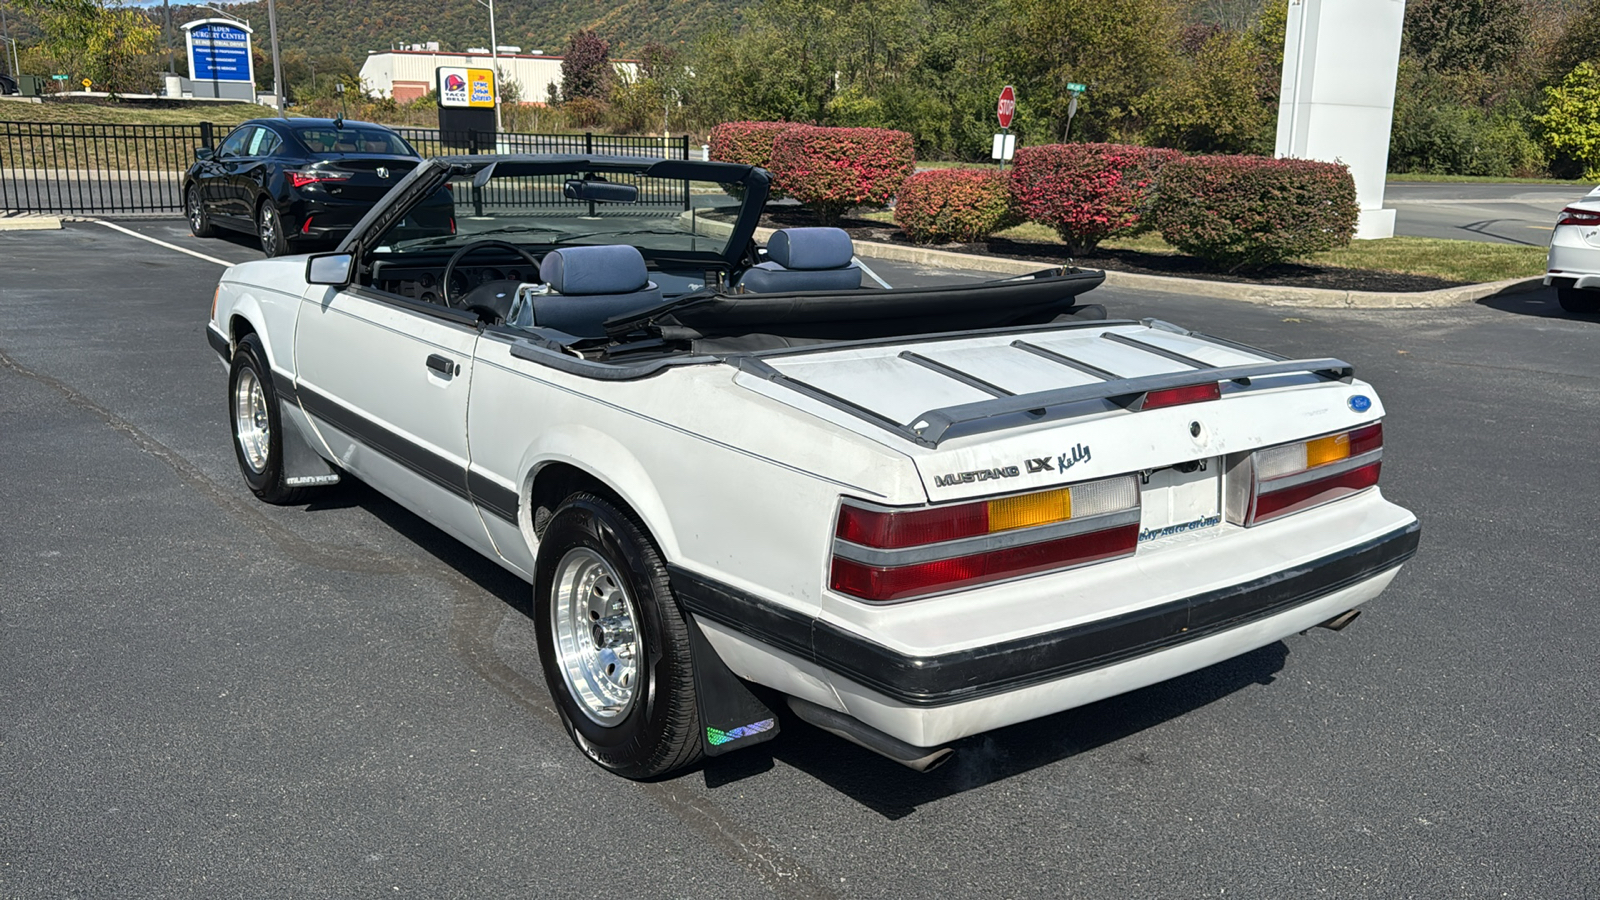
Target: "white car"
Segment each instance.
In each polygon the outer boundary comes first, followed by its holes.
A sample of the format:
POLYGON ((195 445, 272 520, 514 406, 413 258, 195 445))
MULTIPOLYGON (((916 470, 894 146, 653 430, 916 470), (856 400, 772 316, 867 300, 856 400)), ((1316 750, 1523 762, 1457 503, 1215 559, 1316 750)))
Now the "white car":
POLYGON ((1558 216, 1552 233, 1544 284, 1556 286, 1559 303, 1565 311, 1577 313, 1600 313, 1600 186, 1581 199, 1568 205, 1558 216))
POLYGON ((794 229, 752 241, 768 184, 763 170, 729 164, 577 157, 463 157, 425 161, 358 225, 336 253, 241 263, 222 275, 207 335, 229 370, 230 417, 243 479, 263 501, 287 504, 348 475, 361 479, 532 584, 530 607, 548 686, 575 743, 594 761, 626 777, 650 778, 777 735, 776 707, 918 770, 940 763, 959 739, 1117 695, 1219 662, 1320 624, 1341 628, 1386 587, 1419 544, 1418 519, 1380 494, 1384 405, 1339 359, 1290 359, 1156 321, 1116 321, 1076 302, 1103 274, 1064 268, 970 287, 863 290, 848 236, 834 229, 794 229), (457 214, 444 234, 412 223, 408 211, 448 184, 457 214))

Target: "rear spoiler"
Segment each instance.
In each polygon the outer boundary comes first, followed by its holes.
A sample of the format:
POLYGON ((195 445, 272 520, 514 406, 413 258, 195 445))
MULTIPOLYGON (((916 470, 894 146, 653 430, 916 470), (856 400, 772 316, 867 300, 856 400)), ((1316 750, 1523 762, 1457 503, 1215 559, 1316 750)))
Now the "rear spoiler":
MULTIPOLYGON (((784 386, 926 447, 937 447, 948 439, 983 434, 1082 415, 1084 403, 1109 403, 1137 412, 1151 392, 1204 384, 1230 383, 1249 388, 1254 378, 1301 373, 1348 384, 1354 379, 1352 365, 1337 358, 1285 359, 1271 352, 1179 328, 1158 320, 1144 319, 1141 324, 1262 356, 1265 361, 1218 368, 1134 338, 1108 333, 1104 337, 1190 366, 1192 370, 1124 378, 1019 339, 1011 345, 1103 380, 1099 382, 1018 395, 975 379, 908 352, 902 357, 997 396, 992 399, 926 410, 905 425, 801 381, 791 379, 759 358, 747 356, 736 360, 741 370, 784 386)), ((1065 327, 1091 327, 1123 323, 1114 320, 1074 323, 1065 327)))

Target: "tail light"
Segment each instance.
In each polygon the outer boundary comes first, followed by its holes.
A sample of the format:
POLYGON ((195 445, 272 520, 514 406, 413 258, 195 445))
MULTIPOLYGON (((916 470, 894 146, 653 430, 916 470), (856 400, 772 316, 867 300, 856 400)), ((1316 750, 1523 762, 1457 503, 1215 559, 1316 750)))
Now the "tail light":
POLYGON ((991 500, 906 510, 869 507, 854 501, 843 502, 837 522, 829 585, 834 591, 870 601, 900 600, 1127 556, 1136 550, 1140 518, 1140 496, 1137 476, 1131 475, 991 500))
POLYGON ((1137 407, 1141 410, 1149 410, 1221 399, 1220 383, 1213 381, 1193 385, 1149 391, 1143 397, 1137 407))
POLYGON ((349 180, 350 176, 346 174, 336 174, 321 172, 296 172, 292 171, 284 173, 289 177, 291 186, 297 189, 312 184, 330 182, 341 182, 349 180))
POLYGON ((1557 227, 1564 225, 1595 226, 1600 224, 1600 211, 1591 211, 1569 207, 1562 210, 1555 223, 1557 227))
POLYGON ((1383 442, 1381 422, 1354 430, 1256 451, 1241 458, 1229 471, 1228 519, 1235 524, 1249 526, 1321 505, 1376 485, 1379 480, 1383 442))

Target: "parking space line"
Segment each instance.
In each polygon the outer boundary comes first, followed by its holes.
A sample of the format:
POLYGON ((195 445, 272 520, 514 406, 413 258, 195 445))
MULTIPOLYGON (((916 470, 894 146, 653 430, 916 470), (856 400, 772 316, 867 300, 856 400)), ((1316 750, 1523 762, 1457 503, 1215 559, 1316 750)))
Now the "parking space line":
POLYGON ((892 289, 890 285, 880 277, 876 273, 857 257, 853 257, 853 260, 863 272, 885 289, 892 289))
POLYGON ((226 267, 232 267, 234 263, 204 254, 140 233, 105 220, 90 218, 87 220, 126 234, 193 257, 226 267))

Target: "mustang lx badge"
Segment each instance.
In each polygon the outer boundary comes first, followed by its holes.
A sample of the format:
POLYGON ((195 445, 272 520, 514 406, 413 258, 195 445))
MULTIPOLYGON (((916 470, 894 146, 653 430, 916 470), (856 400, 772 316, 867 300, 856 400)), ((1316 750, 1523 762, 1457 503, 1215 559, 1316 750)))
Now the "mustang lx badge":
POLYGON ((1054 471, 1063 472, 1080 462, 1086 462, 1091 458, 1090 449, 1087 445, 1078 444, 1071 451, 1061 454, 1054 460, 1048 457, 1028 459, 1025 463, 1026 471, 1031 474, 1048 471, 1054 471))
POLYGON ((1001 468, 983 469, 935 476, 935 485, 939 487, 947 487, 959 484, 988 480, 1017 477, 1021 474, 1018 466, 1008 466, 1001 468))

